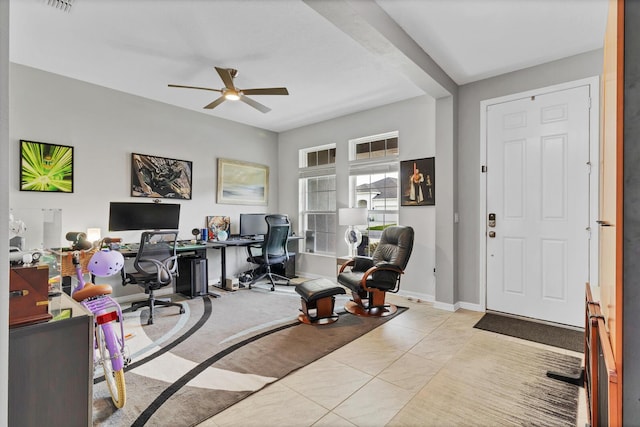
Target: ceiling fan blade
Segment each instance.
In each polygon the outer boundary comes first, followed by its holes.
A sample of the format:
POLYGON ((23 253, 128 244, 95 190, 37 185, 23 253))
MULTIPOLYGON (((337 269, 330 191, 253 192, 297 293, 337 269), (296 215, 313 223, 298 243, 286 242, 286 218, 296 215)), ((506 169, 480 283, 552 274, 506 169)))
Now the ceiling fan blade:
POLYGON ((221 91, 222 90, 218 89, 209 88, 192 86, 182 85, 168 84, 168 87, 183 88, 195 89, 202 90, 206 90, 210 91, 221 92, 221 91))
POLYGON ((227 99, 223 96, 221 96, 209 104, 202 108, 207 109, 212 109, 219 105, 227 99))
POLYGON ((229 89, 236 90, 236 89, 233 83, 233 78, 232 78, 230 69, 215 67, 215 68, 219 75, 225 85, 225 87, 229 89))
POLYGON ((271 109, 261 104, 254 100, 243 95, 240 96, 240 101, 241 101, 257 109, 263 113, 267 113, 267 112, 271 111, 271 109))
POLYGON ((278 88, 269 88, 247 89, 242 89, 242 93, 246 95, 289 95, 288 90, 283 87, 278 88))

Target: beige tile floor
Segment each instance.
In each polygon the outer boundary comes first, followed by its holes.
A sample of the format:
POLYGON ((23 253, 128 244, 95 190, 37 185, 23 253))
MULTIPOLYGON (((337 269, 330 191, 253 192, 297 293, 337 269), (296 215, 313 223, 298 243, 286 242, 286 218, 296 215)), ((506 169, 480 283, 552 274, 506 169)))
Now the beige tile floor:
MULTIPOLYGON (((432 308, 432 304, 390 295, 388 301, 410 307, 408 311, 334 352, 272 384, 201 424, 200 427, 255 426, 314 426, 321 427, 360 426, 364 427, 392 425, 397 426, 412 425, 411 407, 420 406, 420 392, 457 351, 475 334, 488 334, 472 327, 484 314, 460 309, 455 313, 432 308)), ((582 388, 577 425, 586 425, 586 408, 584 393, 582 388)), ((582 354, 545 346, 541 347, 582 358, 582 354)), ((514 340, 534 346, 542 345, 507 337, 499 336, 506 340, 514 340)))

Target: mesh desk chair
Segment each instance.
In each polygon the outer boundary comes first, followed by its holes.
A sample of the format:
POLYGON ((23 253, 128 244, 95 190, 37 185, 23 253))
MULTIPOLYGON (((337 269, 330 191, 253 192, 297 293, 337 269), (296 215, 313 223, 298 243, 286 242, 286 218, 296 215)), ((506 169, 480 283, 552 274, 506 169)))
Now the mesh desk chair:
POLYGON ((271 266, 285 263, 289 258, 287 249, 287 245, 290 229, 290 224, 286 215, 267 215, 265 218, 268 226, 268 230, 263 241, 259 244, 251 245, 247 247, 249 255, 248 261, 255 264, 259 264, 258 270, 264 272, 256 277, 250 282, 249 287, 258 281, 266 277, 271 284, 271 291, 274 291, 275 287, 276 281, 284 281, 287 286, 290 281, 288 278, 271 272, 271 266))
POLYGON ((137 254, 133 264, 135 272, 126 273, 123 285, 131 283, 141 286, 149 296, 146 300, 132 303, 131 312, 143 307, 149 307, 148 325, 153 324, 155 305, 180 307, 180 314, 185 312, 183 305, 168 300, 155 298, 154 291, 171 284, 178 272, 177 267, 176 245, 178 230, 170 230, 168 231, 149 231, 143 232, 137 254))

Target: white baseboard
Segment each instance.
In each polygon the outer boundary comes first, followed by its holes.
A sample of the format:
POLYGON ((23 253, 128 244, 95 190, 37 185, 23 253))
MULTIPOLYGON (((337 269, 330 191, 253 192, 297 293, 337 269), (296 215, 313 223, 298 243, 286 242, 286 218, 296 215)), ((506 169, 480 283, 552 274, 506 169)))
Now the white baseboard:
POLYGON ((458 305, 460 309, 464 309, 472 311, 481 312, 485 312, 484 308, 479 304, 470 303, 466 302, 458 302, 457 305, 458 305))
POLYGON ((434 305, 433 303, 434 308, 435 308, 447 311, 454 312, 458 309, 457 308, 455 304, 450 304, 437 301, 434 301, 434 305))
POLYGON ((460 309, 464 309, 472 311, 484 312, 484 309, 478 304, 469 303, 465 302, 457 302, 454 304, 445 303, 436 301, 434 303, 434 308, 436 308, 454 312, 460 309))
POLYGON ((412 300, 427 302, 434 302, 434 296, 417 292, 400 290, 397 294, 399 296, 412 300))
MULTIPOLYGON (((434 308, 454 312, 460 309, 464 309, 472 311, 483 312, 485 311, 482 305, 473 303, 463 302, 457 302, 453 304, 436 301, 433 295, 410 291, 405 291, 401 289, 397 294, 399 296, 409 300, 427 302, 433 303, 434 308)), ((305 272, 298 272, 299 275, 310 279, 324 278, 335 282, 337 278, 318 275, 305 272)))

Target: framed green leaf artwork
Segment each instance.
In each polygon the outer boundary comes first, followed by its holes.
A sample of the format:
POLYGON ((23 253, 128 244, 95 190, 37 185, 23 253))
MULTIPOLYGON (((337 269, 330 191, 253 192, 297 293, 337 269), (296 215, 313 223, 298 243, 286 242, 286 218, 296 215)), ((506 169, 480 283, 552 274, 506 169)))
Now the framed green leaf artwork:
POLYGON ((21 158, 20 173, 20 191, 53 192, 73 193, 73 147, 60 145, 20 140, 20 154, 21 158))

